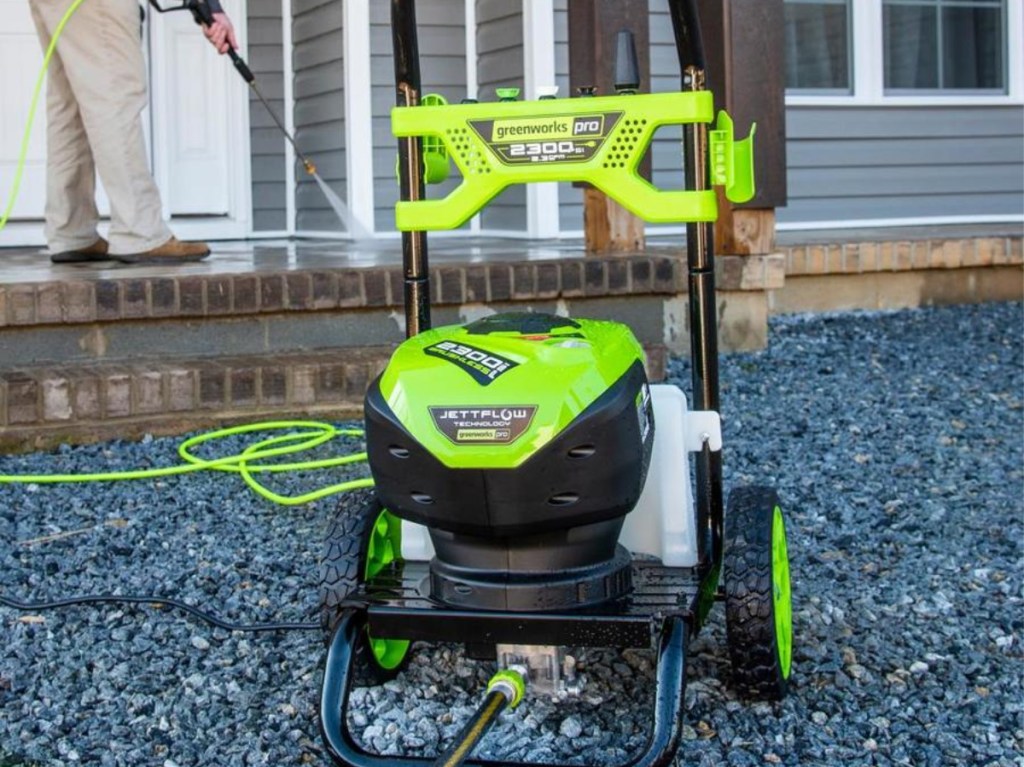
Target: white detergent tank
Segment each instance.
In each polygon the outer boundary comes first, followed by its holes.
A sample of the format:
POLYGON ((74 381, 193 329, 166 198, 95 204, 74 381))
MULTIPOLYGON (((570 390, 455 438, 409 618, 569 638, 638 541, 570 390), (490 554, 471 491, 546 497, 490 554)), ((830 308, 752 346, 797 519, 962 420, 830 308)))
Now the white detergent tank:
POLYGON ((676 567, 695 567, 698 561, 696 528, 690 478, 691 474, 686 440, 688 409, 685 395, 678 387, 671 385, 651 385, 651 392, 654 411, 655 435, 651 461, 644 489, 635 508, 626 518, 619 541, 630 551, 652 555, 660 559, 664 565, 676 567))
MULTIPOLYGON (((694 432, 688 442, 686 435, 697 428, 712 432, 712 449, 720 449, 717 414, 704 413, 696 414, 688 411, 685 394, 674 385, 651 385, 650 389, 654 408, 655 436, 651 461, 644 489, 634 510, 627 515, 619 541, 630 551, 656 556, 665 566, 682 567, 695 567, 698 561, 696 530, 688 448, 693 451, 700 435, 694 432)), ((402 520, 402 557, 411 561, 429 561, 434 555, 432 543, 424 526, 402 520)))

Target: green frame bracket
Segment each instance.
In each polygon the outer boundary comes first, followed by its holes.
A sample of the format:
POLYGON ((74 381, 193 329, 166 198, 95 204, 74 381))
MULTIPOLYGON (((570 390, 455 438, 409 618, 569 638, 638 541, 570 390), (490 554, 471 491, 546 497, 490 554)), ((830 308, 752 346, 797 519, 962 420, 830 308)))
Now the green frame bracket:
MULTIPOLYGON (((440 184, 448 178, 450 169, 448 153, 443 141, 437 136, 425 136, 422 143, 424 164, 424 180, 426 184, 440 184)), ((448 102, 443 96, 433 93, 423 95, 420 105, 430 107, 447 106, 448 102)))
MULTIPOLYGON (((449 155, 444 143, 438 136, 423 136, 422 142, 423 164, 423 178, 425 184, 441 184, 448 178, 450 171, 449 155)), ((425 106, 448 106, 447 100, 439 94, 430 93, 424 95, 420 103, 425 106)), ((399 173, 399 160, 396 155, 395 162, 395 175, 397 180, 399 173)))
MULTIPOLYGON (((537 101, 397 107, 391 112, 392 130, 396 137, 420 136, 447 151, 462 175, 462 183, 443 198, 396 203, 396 225, 401 232, 457 229, 510 184, 569 181, 589 182, 639 217, 653 223, 710 222, 717 218, 717 203, 714 191, 659 190, 639 174, 638 168, 656 130, 663 125, 709 123, 715 118, 711 92, 694 92, 595 97, 537 101)), ((730 132, 725 154, 731 158, 733 186, 743 190, 746 176, 735 168, 753 170, 741 156, 751 139, 733 143, 730 132)), ((720 117, 719 130, 727 130, 720 117)))

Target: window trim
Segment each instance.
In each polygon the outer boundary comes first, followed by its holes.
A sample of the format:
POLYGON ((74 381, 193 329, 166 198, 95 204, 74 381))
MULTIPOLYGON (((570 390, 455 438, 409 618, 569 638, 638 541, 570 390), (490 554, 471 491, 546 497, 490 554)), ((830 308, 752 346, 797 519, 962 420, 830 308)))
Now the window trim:
POLYGON ((854 0, 850 9, 852 20, 851 27, 852 93, 840 95, 813 94, 787 91, 785 101, 787 106, 991 106, 1024 105, 1024 36, 1013 32, 1024 28, 1024 0, 1006 0, 1005 30, 1007 35, 1006 62, 1007 90, 1006 94, 936 92, 922 91, 920 95, 910 93, 886 94, 884 86, 883 0, 854 0))

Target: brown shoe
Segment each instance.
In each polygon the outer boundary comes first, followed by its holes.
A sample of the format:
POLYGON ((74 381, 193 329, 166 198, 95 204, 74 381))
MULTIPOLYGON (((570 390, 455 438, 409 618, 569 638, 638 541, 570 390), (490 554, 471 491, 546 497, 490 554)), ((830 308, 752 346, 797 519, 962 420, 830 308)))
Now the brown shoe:
POLYGON ((172 236, 170 240, 159 246, 145 252, 129 254, 116 254, 112 257, 123 263, 156 264, 183 263, 199 261, 207 257, 211 252, 209 246, 202 242, 183 242, 172 236))
POLYGON ((113 257, 108 254, 108 242, 101 237, 94 243, 87 247, 75 250, 67 251, 51 254, 51 262, 57 264, 97 262, 112 260, 113 257))

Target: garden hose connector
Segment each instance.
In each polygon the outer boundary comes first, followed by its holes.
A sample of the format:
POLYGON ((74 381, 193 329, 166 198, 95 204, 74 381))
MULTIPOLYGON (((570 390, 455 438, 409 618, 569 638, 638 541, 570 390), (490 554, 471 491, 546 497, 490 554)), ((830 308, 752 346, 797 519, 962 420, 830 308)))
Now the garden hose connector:
POLYGON ((526 682, 524 673, 514 668, 507 668, 498 672, 488 681, 487 693, 498 692, 503 694, 508 702, 509 708, 515 708, 522 700, 525 694, 526 682))

